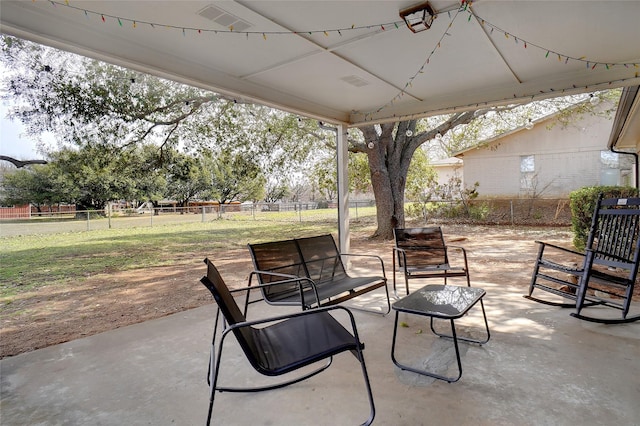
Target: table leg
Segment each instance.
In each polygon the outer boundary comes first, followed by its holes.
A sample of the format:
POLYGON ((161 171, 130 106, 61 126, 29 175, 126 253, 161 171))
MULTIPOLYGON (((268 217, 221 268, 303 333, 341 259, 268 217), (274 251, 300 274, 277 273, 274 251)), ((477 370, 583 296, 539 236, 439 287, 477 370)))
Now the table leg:
POLYGON ((391 356, 393 363, 401 369, 404 370, 446 381, 450 383, 458 381, 462 374, 462 367, 458 344, 456 336, 454 320, 451 320, 452 333, 458 368, 458 373, 457 377, 448 377, 424 370, 419 369, 400 363, 395 356, 395 349, 397 333, 397 328, 399 313, 397 310, 394 323, 394 330, 392 343, 391 356))
MULTIPOLYGON (((483 340, 477 339, 478 340, 465 337, 457 337, 458 340, 460 340, 472 343, 476 343, 481 345, 487 343, 490 338, 490 332, 485 310, 482 298, 480 302, 483 315, 486 332, 487 337, 483 340)), ((438 332, 434 329, 433 322, 434 318, 430 316, 430 326, 433 333, 440 337, 453 338, 452 335, 443 334, 438 332)))

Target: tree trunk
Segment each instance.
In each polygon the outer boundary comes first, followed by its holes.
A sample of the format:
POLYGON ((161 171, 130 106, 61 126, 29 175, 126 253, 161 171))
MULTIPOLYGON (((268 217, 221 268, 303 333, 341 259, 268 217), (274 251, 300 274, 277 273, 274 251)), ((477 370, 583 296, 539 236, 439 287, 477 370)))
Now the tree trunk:
MULTIPOLYGON (((405 227, 404 199, 406 180, 411 160, 415 151, 425 142, 435 137, 439 133, 443 135, 456 126, 470 122, 474 118, 474 111, 469 111, 451 115, 448 119, 435 128, 416 134, 417 120, 413 120, 360 127, 365 142, 351 148, 354 152, 367 152, 372 184, 377 210, 377 229, 372 237, 389 240, 393 238, 393 229, 405 227)), ((484 115, 487 111, 483 111, 475 116, 484 115)))
MULTIPOLYGON (((377 229, 372 237, 388 240, 393 238, 393 229, 397 227, 403 227, 405 219, 404 212, 404 194, 407 174, 412 155, 415 150, 412 145, 407 143, 409 138, 403 133, 394 132, 395 124, 383 124, 379 134, 373 125, 361 129, 365 137, 373 190, 376 202, 377 214, 377 229)), ((415 121, 403 123, 411 123, 415 127, 415 121)))

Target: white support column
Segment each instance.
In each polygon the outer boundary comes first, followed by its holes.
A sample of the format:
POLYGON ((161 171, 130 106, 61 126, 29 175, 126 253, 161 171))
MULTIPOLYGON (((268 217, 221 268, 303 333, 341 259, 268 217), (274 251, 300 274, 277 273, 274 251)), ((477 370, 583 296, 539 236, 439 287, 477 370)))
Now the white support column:
POLYGON ((347 129, 344 124, 337 125, 337 145, 337 174, 338 214, 339 250, 344 253, 348 253, 350 249, 349 212, 349 202, 348 189, 349 185, 348 178, 348 146, 347 129))

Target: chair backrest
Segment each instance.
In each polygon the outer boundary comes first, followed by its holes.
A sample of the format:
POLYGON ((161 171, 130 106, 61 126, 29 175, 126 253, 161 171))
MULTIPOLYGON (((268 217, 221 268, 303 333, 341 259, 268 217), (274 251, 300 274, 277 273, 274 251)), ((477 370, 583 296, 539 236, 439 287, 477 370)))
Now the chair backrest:
MULTIPOLYGON (((215 266, 208 258, 203 261, 207 264, 207 275, 200 280, 211 293, 226 321, 230 325, 237 324, 246 321, 245 317, 215 266)), ((235 336, 248 359, 255 367, 257 349, 255 332, 253 328, 249 327, 242 327, 233 330, 235 336)))
POLYGON ((317 283, 328 281, 343 277, 347 274, 334 238, 329 234, 311 237, 295 239, 299 249, 307 271, 308 277, 317 283))
POLYGON ((612 267, 628 269, 633 274, 630 278, 635 279, 637 272, 640 255, 640 198, 604 199, 600 196, 597 203, 592 220, 587 246, 597 252, 594 258, 594 263, 612 267))
MULTIPOLYGON (((256 244, 248 244, 249 249, 255 270, 260 271, 292 275, 295 276, 307 276, 305 265, 295 240, 287 240, 256 244)), ((276 299, 281 295, 285 295, 298 291, 298 282, 292 282, 280 285, 275 285, 263 288, 264 297, 268 300, 276 299)), ((259 282, 263 284, 271 283, 281 281, 285 279, 280 277, 263 274, 258 276, 259 282)))
POLYGON ((411 228, 394 228, 395 247, 405 250, 406 257, 399 252, 397 254, 399 266, 403 267, 405 257, 408 267, 423 267, 446 264, 448 263, 448 259, 441 227, 435 227, 411 228))

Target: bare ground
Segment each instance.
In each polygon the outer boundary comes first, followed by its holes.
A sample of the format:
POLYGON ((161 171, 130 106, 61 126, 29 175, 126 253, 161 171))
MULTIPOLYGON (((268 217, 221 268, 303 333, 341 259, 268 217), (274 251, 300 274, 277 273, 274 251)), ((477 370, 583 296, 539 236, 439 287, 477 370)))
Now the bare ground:
MULTIPOLYGON (((0 336, 0 357, 7 357, 174 313, 212 303, 211 295, 198 281, 206 271, 202 260, 207 256, 212 259, 229 285, 233 287, 244 286, 252 267, 249 253, 245 249, 223 253, 182 253, 180 259, 191 259, 169 267, 161 267, 91 276, 64 286, 45 286, 24 294, 8 307, 3 308, 0 336)), ((537 248, 534 240, 542 240, 570 247, 572 235, 568 227, 522 228, 465 225, 442 225, 449 244, 462 245, 467 248, 472 279, 521 287, 524 295, 529 283, 531 271, 537 248)), ((352 233, 351 252, 379 254, 383 259, 391 283, 391 265, 392 241, 382 242, 368 239, 368 235, 352 233)))

